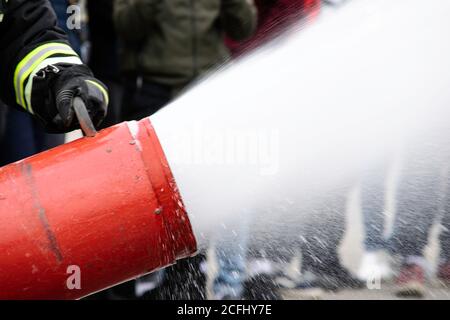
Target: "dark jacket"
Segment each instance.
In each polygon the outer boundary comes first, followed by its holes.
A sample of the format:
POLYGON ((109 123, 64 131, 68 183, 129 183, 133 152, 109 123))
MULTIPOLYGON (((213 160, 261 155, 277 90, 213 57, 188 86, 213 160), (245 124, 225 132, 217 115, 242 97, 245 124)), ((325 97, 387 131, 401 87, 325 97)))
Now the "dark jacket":
MULTIPOLYGON (((0 10, 4 16, 0 24, 0 100, 11 106, 22 108, 18 106, 16 90, 15 86, 14 75, 16 71, 26 71, 24 68, 17 70, 20 63, 25 57, 32 58, 29 54, 34 50, 46 43, 59 43, 68 44, 66 36, 61 29, 57 27, 57 19, 53 10, 50 4, 47 0, 9 0, 5 6, 5 1, 0 1, 0 10)), ((56 51, 47 57, 57 57, 66 55, 56 51)), ((26 83, 26 79, 24 79, 23 83, 26 83)))
POLYGON ((117 30, 124 44, 122 60, 123 70, 127 72, 140 74, 147 81, 165 85, 182 87, 216 64, 225 60, 229 54, 224 42, 225 34, 236 40, 241 40, 251 36, 256 26, 256 10, 251 0, 115 0, 114 17, 117 30))

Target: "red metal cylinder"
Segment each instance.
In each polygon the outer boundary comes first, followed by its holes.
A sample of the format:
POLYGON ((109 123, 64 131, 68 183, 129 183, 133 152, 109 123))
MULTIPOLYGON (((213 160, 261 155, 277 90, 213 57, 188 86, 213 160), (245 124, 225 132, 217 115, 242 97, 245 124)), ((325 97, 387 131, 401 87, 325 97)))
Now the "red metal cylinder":
POLYGON ((196 243, 188 218, 165 157, 149 119, 144 119, 139 122, 124 123, 99 132, 95 138, 84 138, 4 167, 0 169, 0 299, 72 299, 81 297, 173 263, 178 259, 192 255, 196 250, 196 243))

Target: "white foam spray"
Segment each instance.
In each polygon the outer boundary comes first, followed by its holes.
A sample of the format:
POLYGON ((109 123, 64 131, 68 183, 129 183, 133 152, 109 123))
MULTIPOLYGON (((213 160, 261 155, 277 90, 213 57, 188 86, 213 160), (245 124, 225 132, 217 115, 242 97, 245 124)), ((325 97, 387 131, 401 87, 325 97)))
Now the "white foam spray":
MULTIPOLYGON (((326 202, 329 196, 352 185, 364 170, 376 166, 406 141, 413 146, 419 137, 436 144, 436 151, 449 144, 448 125, 450 102, 450 7, 449 0, 354 0, 334 12, 326 12, 312 25, 304 29, 295 28, 279 39, 209 77, 151 118, 171 167, 199 239, 218 228, 241 223, 251 213, 251 229, 258 223, 262 223, 259 233, 283 230, 314 213, 314 203, 326 202)), ((426 153, 427 161, 436 161, 436 153, 426 153)), ((334 207, 330 199, 328 208, 334 207)))

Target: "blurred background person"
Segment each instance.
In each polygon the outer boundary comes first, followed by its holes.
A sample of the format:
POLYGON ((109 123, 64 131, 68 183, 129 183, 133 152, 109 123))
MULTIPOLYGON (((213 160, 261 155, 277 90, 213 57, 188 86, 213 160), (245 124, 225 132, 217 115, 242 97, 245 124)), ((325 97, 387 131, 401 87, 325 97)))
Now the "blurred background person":
MULTIPOLYGON (((251 0, 187 0, 181 1, 167 0, 163 1, 147 0, 138 0, 132 1, 114 0, 114 20, 121 43, 121 69, 124 79, 124 93, 121 111, 121 120, 138 120, 154 113, 167 104, 190 84, 204 74, 223 63, 229 58, 229 52, 224 42, 225 36, 237 41, 246 39, 252 35, 256 26, 256 10, 251 0)), ((145 298, 154 299, 206 299, 206 275, 201 269, 201 265, 205 265, 203 255, 199 255, 187 261, 182 261, 175 266, 168 268, 163 272, 155 273, 137 281, 136 293, 145 298)))
POLYGON ((245 297, 244 294, 245 287, 244 286, 247 276, 247 259, 249 228, 249 219, 251 212, 246 209, 237 225, 223 225, 221 230, 216 231, 215 239, 213 245, 217 263, 217 273, 213 280, 212 291, 214 300, 241 300, 245 297))
POLYGON ((346 228, 348 195, 350 188, 346 186, 329 189, 324 193, 319 181, 311 184, 307 194, 301 199, 297 199, 293 209, 297 213, 293 221, 285 221, 286 225, 283 235, 285 239, 282 245, 285 248, 295 248, 296 250, 291 250, 291 255, 284 258, 285 262, 276 279, 281 288, 290 289, 297 289, 300 297, 307 299, 318 299, 328 292, 335 292, 346 289, 361 289, 365 283, 359 280, 343 265, 339 250, 342 241, 345 235, 346 228), (299 254, 300 259, 299 270, 293 273, 289 262, 299 254))
POLYGON ((117 30, 123 44, 121 58, 121 69, 125 78, 125 91, 122 113, 124 120, 132 120, 139 119, 152 114, 165 105, 191 82, 228 59, 229 53, 223 41, 225 35, 235 40, 242 40, 248 38, 253 32, 256 26, 256 12, 251 0, 215 0, 179 1, 167 0, 163 1, 141 0, 131 1, 115 0, 115 21, 117 30))
POLYGON ((345 233, 348 192, 349 188, 344 188, 337 190, 332 190, 325 196, 321 199, 320 203, 316 203, 309 209, 308 213, 309 219, 299 227, 301 238, 300 245, 302 261, 301 266, 301 277, 295 288, 308 291, 313 290, 336 291, 344 289, 359 289, 363 287, 364 283, 355 278, 347 268, 342 265, 338 250, 345 233))
MULTIPOLYGON (((424 250, 428 242, 432 226, 438 221, 440 211, 444 211, 442 223, 448 225, 448 205, 445 205, 445 186, 448 185, 450 150, 448 143, 438 143, 448 140, 448 126, 443 119, 438 119, 434 125, 433 130, 439 134, 432 132, 415 132, 416 137, 413 141, 406 144, 404 162, 401 172, 397 197, 397 210, 393 226, 393 231, 389 241, 390 250, 401 259, 400 269, 395 281, 398 287, 396 295, 420 297, 424 295, 426 281, 430 271, 429 265, 424 256, 424 250)), ((444 226, 444 231, 441 235, 441 256, 443 260, 438 271, 438 275, 448 279, 448 264, 449 240, 448 231, 449 225, 444 226)))
POLYGON ((385 210, 386 180, 389 166, 389 162, 382 162, 381 165, 367 169, 362 173, 361 186, 361 208, 363 224, 364 240, 363 242, 364 252, 357 274, 359 279, 363 281, 372 281, 375 279, 387 280, 394 276, 389 262, 387 241, 385 234, 385 224, 386 226, 385 210))

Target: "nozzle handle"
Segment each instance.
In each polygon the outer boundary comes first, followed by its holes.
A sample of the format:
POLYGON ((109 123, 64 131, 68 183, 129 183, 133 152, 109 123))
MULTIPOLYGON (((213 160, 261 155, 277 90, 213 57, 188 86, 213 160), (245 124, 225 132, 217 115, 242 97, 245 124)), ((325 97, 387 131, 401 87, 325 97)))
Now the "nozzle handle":
POLYGON ((84 102, 80 97, 76 96, 73 100, 73 107, 81 128, 86 137, 94 137, 97 133, 97 132, 94 125, 93 124, 88 112, 86 106, 84 102))

